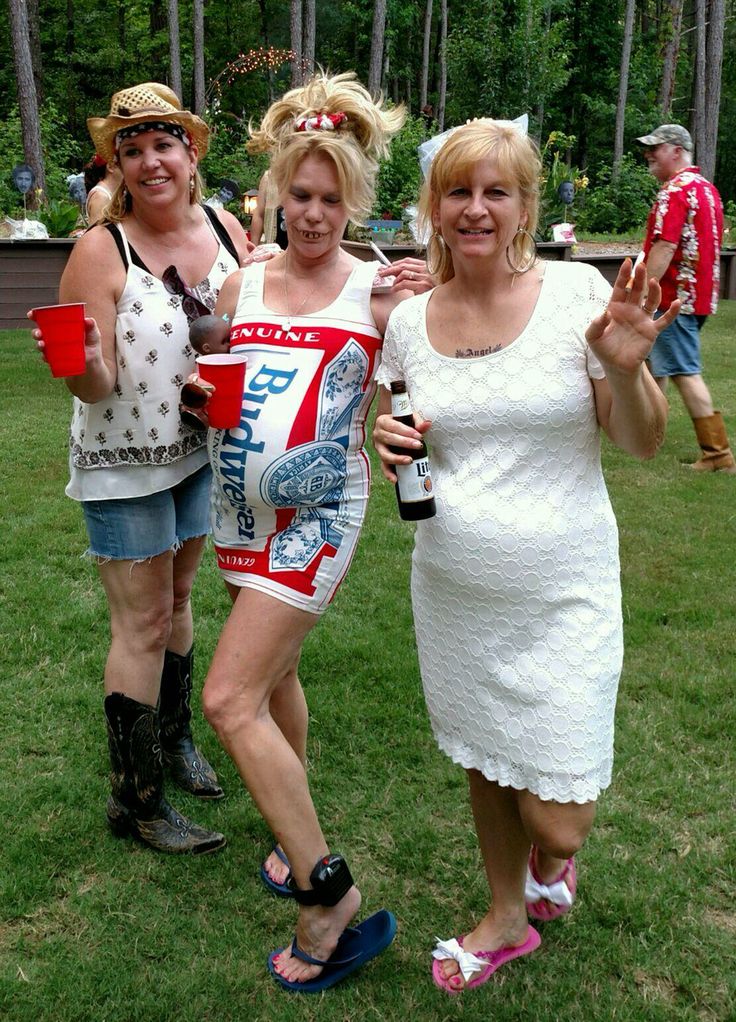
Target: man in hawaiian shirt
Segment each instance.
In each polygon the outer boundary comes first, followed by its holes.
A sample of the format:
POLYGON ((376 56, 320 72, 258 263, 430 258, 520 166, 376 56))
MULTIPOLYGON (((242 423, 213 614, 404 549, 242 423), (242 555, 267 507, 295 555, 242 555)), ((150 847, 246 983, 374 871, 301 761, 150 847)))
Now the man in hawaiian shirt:
POLYGON ((662 291, 660 310, 665 311, 676 297, 682 302, 678 318, 658 336, 650 355, 650 368, 663 391, 670 377, 676 386, 693 421, 702 457, 689 467, 701 471, 722 471, 736 475, 736 463, 730 449, 721 413, 714 410, 710 393, 701 375, 700 330, 707 316, 716 312, 719 294, 720 252, 723 229, 723 211, 719 193, 692 162, 692 138, 685 128, 676 124, 665 124, 638 139, 650 171, 662 185, 649 215, 644 250, 648 275, 659 280, 662 291))

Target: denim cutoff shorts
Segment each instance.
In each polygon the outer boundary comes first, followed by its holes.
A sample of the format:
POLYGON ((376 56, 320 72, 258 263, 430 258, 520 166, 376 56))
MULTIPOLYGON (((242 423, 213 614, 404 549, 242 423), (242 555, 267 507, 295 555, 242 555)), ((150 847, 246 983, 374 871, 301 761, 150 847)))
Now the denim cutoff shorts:
POLYGON ((649 355, 650 369, 654 377, 666 377, 682 375, 697 375, 701 373, 699 318, 691 314, 680 314, 657 338, 649 355))
POLYGON ((186 540, 205 535, 209 532, 209 505, 211 474, 210 466, 207 464, 171 488, 146 496, 132 498, 82 501, 82 507, 90 543, 88 554, 106 560, 142 560, 152 558, 170 550, 176 551, 186 540))

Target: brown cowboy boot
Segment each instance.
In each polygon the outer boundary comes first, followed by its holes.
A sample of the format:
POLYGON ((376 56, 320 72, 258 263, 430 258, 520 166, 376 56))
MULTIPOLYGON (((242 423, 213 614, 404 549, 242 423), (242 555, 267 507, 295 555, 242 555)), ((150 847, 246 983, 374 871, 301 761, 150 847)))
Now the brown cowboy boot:
POLYGON ((193 646, 186 655, 179 655, 170 651, 165 651, 158 710, 163 761, 171 779, 185 791, 200 798, 216 800, 222 798, 224 794, 213 768, 195 745, 191 730, 191 711, 190 704, 192 689, 193 646))
POLYGON ((698 442, 703 456, 688 467, 696 471, 722 471, 728 474, 736 474, 736 462, 730 449, 723 419, 720 412, 715 411, 711 416, 692 418, 698 442))
POLYGON ((216 851, 225 845, 226 840, 223 834, 202 828, 176 811, 163 796, 163 766, 155 708, 132 699, 121 693, 112 693, 106 697, 105 704, 111 767, 111 794, 106 805, 109 827, 116 836, 132 835, 159 852, 200 854, 216 851))

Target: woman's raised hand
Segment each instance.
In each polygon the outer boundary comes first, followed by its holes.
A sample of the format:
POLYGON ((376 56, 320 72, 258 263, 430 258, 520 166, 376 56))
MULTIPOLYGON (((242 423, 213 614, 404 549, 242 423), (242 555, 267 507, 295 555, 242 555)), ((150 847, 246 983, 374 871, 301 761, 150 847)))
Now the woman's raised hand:
POLYGON ((632 276, 632 261, 627 258, 620 268, 608 305, 602 314, 591 322, 586 332, 586 340, 604 367, 625 374, 636 374, 646 359, 659 333, 674 321, 680 309, 680 300, 675 300, 664 314, 656 320, 652 318, 661 300, 661 287, 655 278, 648 279, 644 263, 635 268, 631 287, 626 288, 632 276))

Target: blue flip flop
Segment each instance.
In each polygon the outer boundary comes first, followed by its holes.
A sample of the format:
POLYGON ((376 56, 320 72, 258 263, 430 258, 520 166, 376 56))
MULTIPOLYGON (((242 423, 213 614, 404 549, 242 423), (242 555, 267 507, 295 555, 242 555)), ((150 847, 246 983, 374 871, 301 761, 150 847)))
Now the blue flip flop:
POLYGON ((285 949, 278 949, 269 956, 268 963, 269 970, 282 987, 294 992, 309 993, 318 993, 335 985, 360 968, 387 948, 395 937, 397 926, 396 920, 392 913, 386 910, 381 910, 355 926, 348 928, 343 932, 333 953, 327 961, 316 960, 299 949, 294 937, 291 948, 292 954, 305 962, 323 967, 323 971, 313 979, 302 982, 287 981, 275 969, 274 959, 285 949))
MULTIPOLYGON (((271 878, 265 868, 265 860, 260 869, 260 876, 266 888, 279 897, 288 898, 293 898, 293 892, 286 881, 283 883, 277 883, 271 878)), ((281 861, 288 867, 289 863, 285 854, 279 846, 275 845, 273 850, 281 861)))

